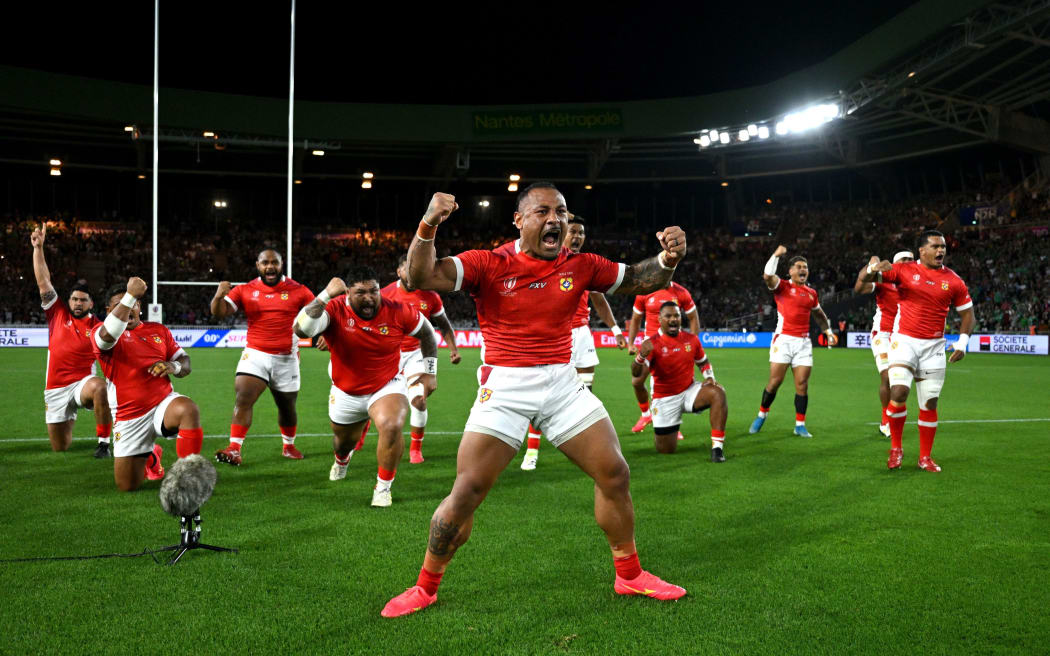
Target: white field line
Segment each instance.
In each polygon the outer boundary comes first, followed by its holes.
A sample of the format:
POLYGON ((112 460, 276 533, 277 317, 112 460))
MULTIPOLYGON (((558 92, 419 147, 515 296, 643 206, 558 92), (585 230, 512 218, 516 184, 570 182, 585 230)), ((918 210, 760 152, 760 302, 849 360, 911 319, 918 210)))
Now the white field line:
MULTIPOLYGON (((19 437, 17 438, 0 438, 0 443, 37 442, 39 441, 48 442, 48 437, 19 437)), ((255 438, 280 438, 281 434, 259 434, 249 433, 247 437, 249 441, 255 438)), ((434 431, 428 430, 425 435, 462 435, 462 431, 434 431)), ((330 437, 332 433, 328 432, 326 433, 298 433, 296 437, 330 437)), ((209 439, 229 439, 229 434, 208 434, 203 437, 209 439)), ((73 441, 97 441, 98 437, 74 437, 73 441)), ((374 436, 374 431, 370 431, 370 436, 374 436)), ((408 436, 410 432, 404 432, 403 435, 408 436)))

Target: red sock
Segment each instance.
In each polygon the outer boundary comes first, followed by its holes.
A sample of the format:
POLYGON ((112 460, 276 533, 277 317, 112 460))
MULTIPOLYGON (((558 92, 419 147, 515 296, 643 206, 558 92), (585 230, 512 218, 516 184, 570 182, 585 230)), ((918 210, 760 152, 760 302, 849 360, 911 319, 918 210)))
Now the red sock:
POLYGON ((650 407, 648 402, 639 402, 638 405, 640 409, 643 414, 649 411, 650 407))
POLYGON ((430 595, 434 595, 437 591, 443 576, 443 573, 433 573, 422 567, 416 584, 421 587, 430 595))
POLYGON ((805 421, 805 414, 796 413, 796 422, 800 422, 804 423, 805 421))
POLYGON ((889 419, 888 406, 883 406, 882 410, 882 414, 881 418, 880 425, 885 425, 889 423, 889 419))
POLYGON ((930 457, 937 428, 938 415, 936 410, 932 410, 920 409, 918 421, 919 441, 919 458, 930 457))
POLYGON ((288 445, 293 445, 297 429, 297 425, 293 425, 289 426, 278 426, 282 437, 283 444, 288 445))
POLYGON ((769 414, 768 413, 770 409, 768 408, 770 407, 765 407, 760 405, 760 412, 769 414))
POLYGON ((100 438, 110 438, 112 424, 96 424, 96 436, 100 438))
POLYGON ((527 438, 527 449, 533 449, 538 450, 540 446, 540 441, 541 441, 539 437, 533 437, 531 436, 527 438))
POLYGON ((907 410, 906 406, 899 406, 889 405, 887 411, 889 414, 889 421, 891 433, 891 447, 895 449, 902 449, 902 439, 903 431, 907 416, 907 410))
POLYGON ((620 557, 614 557, 614 565, 617 575, 621 578, 627 580, 631 580, 638 577, 642 572, 637 552, 628 556, 620 557))
POLYGON ((529 425, 528 432, 530 436, 537 436, 537 437, 542 435, 541 431, 537 429, 530 423, 529 425))
POLYGON ((178 457, 182 458, 192 454, 199 454, 202 448, 203 432, 201 427, 190 429, 180 429, 176 441, 176 449, 178 457))
POLYGON ((414 451, 421 451, 421 443, 424 438, 424 428, 411 427, 411 438, 410 449, 414 451))
POLYGON ((378 469, 378 477, 384 481, 392 481, 395 477, 396 469, 392 470, 387 470, 380 466, 378 469))
POLYGON ((340 456, 339 452, 334 452, 335 461, 339 466, 344 466, 348 465, 352 452, 347 454, 346 456, 340 456))
POLYGON ((235 424, 231 424, 230 431, 230 443, 229 447, 235 449, 239 450, 246 436, 249 426, 235 424))

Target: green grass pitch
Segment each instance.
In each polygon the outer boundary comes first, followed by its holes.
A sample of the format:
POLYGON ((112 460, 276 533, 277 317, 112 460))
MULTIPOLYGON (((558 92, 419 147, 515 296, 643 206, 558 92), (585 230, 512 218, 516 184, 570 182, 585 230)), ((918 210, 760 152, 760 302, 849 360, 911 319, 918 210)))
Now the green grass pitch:
MULTIPOLYGON (((258 402, 242 468, 220 467, 215 494, 203 510, 205 542, 241 548, 239 555, 192 551, 173 569, 157 565, 149 558, 0 564, 2 653, 554 654, 1047 653, 1050 637, 1050 359, 976 354, 950 367, 940 407, 941 422, 934 453, 945 472, 935 475, 918 471, 914 398, 905 435, 905 467, 897 473, 885 469, 888 440, 878 434, 877 378, 869 351, 817 350, 807 424, 816 439, 793 438, 793 391, 786 383, 761 434, 746 435, 768 373, 765 350, 710 350, 710 358, 731 402, 724 465, 710 464, 707 415, 686 417, 679 453, 663 457, 653 451, 651 429, 638 436, 628 432, 638 413, 628 382, 628 355, 603 349, 595 389, 612 414, 631 472, 642 566, 690 591, 677 603, 615 596, 609 550, 592 517, 593 484, 546 443, 535 472, 522 472, 514 461, 477 513, 473 536, 448 569, 436 605, 417 615, 389 621, 378 614, 388 598, 413 584, 421 564, 431 512, 453 483, 458 436, 476 392, 477 351, 470 348, 457 368, 441 353, 438 393, 432 398, 424 465, 400 465, 389 510, 369 507, 375 472, 374 434, 352 462, 347 480, 331 483, 325 354, 304 351, 299 429, 304 461, 282 459, 273 402, 265 396, 258 402)), ((44 349, 1 351, 0 559, 130 552, 177 542, 177 521, 161 512, 155 482, 130 495, 115 491, 110 462, 93 460, 93 418, 82 411, 71 452, 50 453, 43 421, 44 349)), ((201 406, 207 455, 225 444, 233 398, 232 374, 239 351, 195 349, 192 376, 175 384, 201 406)), ((166 466, 175 459, 174 442, 164 442, 166 466)))

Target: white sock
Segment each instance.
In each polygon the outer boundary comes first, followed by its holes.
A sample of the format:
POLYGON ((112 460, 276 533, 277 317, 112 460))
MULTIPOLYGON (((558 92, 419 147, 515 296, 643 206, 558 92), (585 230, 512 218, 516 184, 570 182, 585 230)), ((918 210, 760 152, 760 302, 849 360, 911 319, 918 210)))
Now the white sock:
POLYGON ((795 423, 796 427, 805 425, 805 422, 803 421, 796 420, 795 423))
POLYGON ((641 413, 643 414, 641 415, 643 418, 647 418, 651 416, 651 411, 649 410, 647 410, 641 413))
POLYGON ((110 437, 98 437, 98 442, 102 444, 109 444, 110 442, 110 437))
POLYGON ((758 413, 758 417, 763 419, 767 417, 768 416, 768 412, 765 412, 760 410, 758 413))
POLYGON ((230 443, 235 445, 239 448, 243 443, 244 442, 244 438, 239 438, 231 437, 230 439, 230 443))
POLYGON ((377 483, 375 489, 377 491, 389 491, 392 485, 393 479, 391 479, 388 481, 382 479, 377 476, 377 483))
POLYGON ((712 448, 723 448, 724 440, 722 439, 712 438, 712 448))
POLYGON ((527 449, 526 454, 526 458, 531 457, 538 457, 538 449, 527 449))

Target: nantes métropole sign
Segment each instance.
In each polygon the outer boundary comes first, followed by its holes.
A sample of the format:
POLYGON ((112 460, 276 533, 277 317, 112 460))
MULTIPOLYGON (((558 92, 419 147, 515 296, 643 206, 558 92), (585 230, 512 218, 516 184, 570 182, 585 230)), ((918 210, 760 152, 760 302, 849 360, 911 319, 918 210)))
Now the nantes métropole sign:
POLYGON ((480 135, 527 134, 582 132, 621 132, 623 128, 622 111, 618 108, 603 107, 599 108, 514 110, 474 111, 471 116, 473 134, 480 135))

